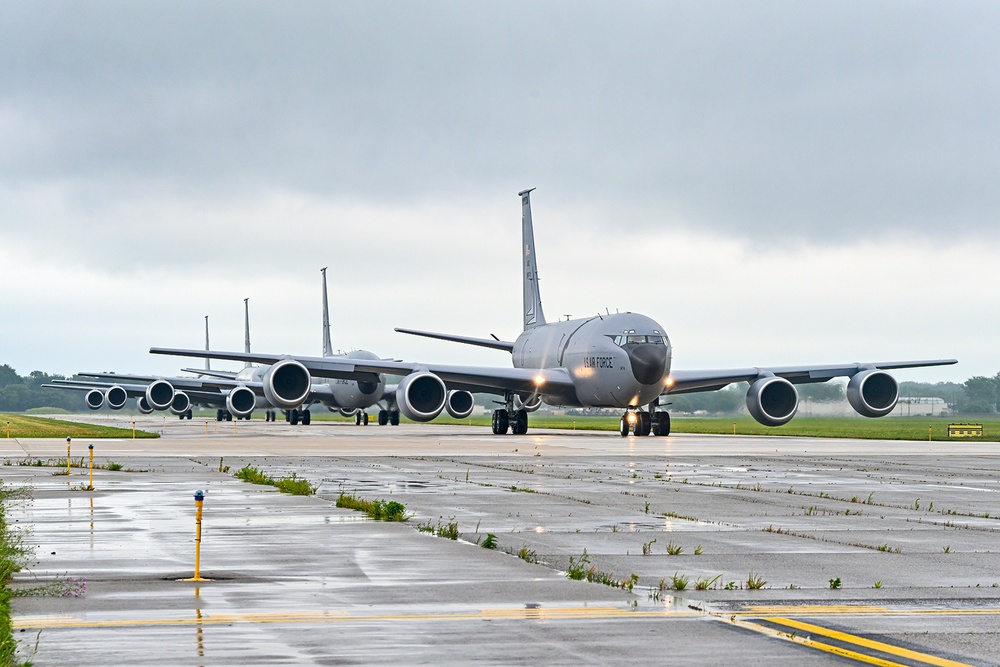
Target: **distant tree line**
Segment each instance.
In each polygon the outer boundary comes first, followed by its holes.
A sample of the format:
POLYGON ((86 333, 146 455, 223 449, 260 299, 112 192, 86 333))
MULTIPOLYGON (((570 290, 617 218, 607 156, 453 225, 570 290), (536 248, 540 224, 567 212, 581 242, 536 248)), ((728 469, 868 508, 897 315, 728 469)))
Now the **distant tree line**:
POLYGON ((38 407, 54 407, 77 411, 85 408, 82 392, 41 388, 43 385, 55 379, 66 379, 60 375, 49 375, 40 371, 33 371, 27 376, 19 376, 13 368, 5 364, 0 366, 0 412, 19 412, 38 407))

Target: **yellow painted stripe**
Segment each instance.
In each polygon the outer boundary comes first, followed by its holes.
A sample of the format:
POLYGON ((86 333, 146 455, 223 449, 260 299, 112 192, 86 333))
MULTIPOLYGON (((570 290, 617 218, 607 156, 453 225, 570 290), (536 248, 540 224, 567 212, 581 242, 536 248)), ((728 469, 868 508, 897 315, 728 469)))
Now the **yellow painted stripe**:
POLYGON ((713 614, 709 617, 719 621, 727 622, 738 627, 771 637, 794 643, 851 659, 856 661, 883 667, 908 667, 904 664, 864 654, 841 647, 822 643, 808 638, 780 631, 774 628, 761 625, 757 623, 740 619, 733 615, 725 616, 713 614))
POLYGON ((240 623, 321 623, 344 622, 478 620, 489 619, 548 620, 630 618, 690 618, 703 617, 704 613, 689 611, 638 611, 616 608, 584 608, 495 609, 461 612, 424 613, 373 615, 352 615, 344 611, 251 613, 241 614, 224 614, 204 613, 189 617, 115 619, 83 619, 67 616, 51 616, 19 617, 14 619, 14 627, 18 629, 95 628, 139 626, 173 626, 222 625, 240 623))
POLYGON ((908 659, 915 660, 940 667, 969 667, 966 663, 962 663, 872 640, 791 619, 777 618, 768 618, 764 620, 806 632, 823 636, 908 659))
POLYGON ((749 613, 755 615, 825 615, 848 614, 883 614, 892 613, 889 609, 882 607, 862 605, 818 605, 814 606, 806 605, 799 606, 793 605, 785 605, 783 606, 750 606, 741 611, 735 613, 742 614, 749 613))
POLYGON ((860 606, 798 606, 748 607, 742 610, 728 612, 729 614, 744 617, 761 617, 774 615, 793 616, 821 616, 854 615, 905 616, 952 616, 975 615, 1000 615, 1000 608, 952 609, 892 609, 891 608, 860 606))

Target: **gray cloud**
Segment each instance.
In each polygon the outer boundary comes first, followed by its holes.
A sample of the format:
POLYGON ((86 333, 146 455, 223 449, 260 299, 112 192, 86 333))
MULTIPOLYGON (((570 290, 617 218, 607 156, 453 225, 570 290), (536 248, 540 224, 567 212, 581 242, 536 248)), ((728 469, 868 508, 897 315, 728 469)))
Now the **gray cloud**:
MULTIPOLYGON (((312 319, 316 270, 329 264, 352 299, 375 297, 385 310, 360 311, 365 333, 403 325, 461 329, 477 335, 516 321, 517 291, 482 304, 514 276, 519 188, 539 186, 536 221, 547 296, 554 309, 579 315, 669 279, 687 238, 705 269, 688 268, 714 299, 744 287, 733 274, 712 286, 711 244, 691 240, 726 239, 750 249, 725 255, 741 263, 763 252, 779 261, 832 251, 853 273, 851 244, 876 240, 853 256, 872 263, 884 251, 903 278, 923 278, 934 250, 898 242, 923 239, 984 253, 967 262, 989 261, 983 246, 997 241, 1000 90, 991 82, 1000 57, 996 36, 1000 8, 985 2, 789 2, 689 3, 235 2, 6 2, 0 8, 0 255, 44 264, 84 313, 105 310, 80 331, 105 342, 106 315, 126 293, 131 301, 155 296, 106 348, 110 357, 128 341, 171 345, 162 335, 223 305, 237 312, 245 295, 312 319), (637 239, 623 246, 577 259, 610 237, 637 239), (583 272, 604 278, 571 293, 583 272), (89 289, 74 279, 82 269, 95 276, 89 289), (638 267, 638 244, 652 266, 638 267)), ((816 311, 837 300, 835 280, 806 272, 793 277, 811 284, 816 311)), ((657 316, 677 302, 660 295, 631 303, 657 316)), ((375 346, 386 355, 414 349, 390 336, 375 346)), ((867 306, 878 316, 886 285, 872 285, 867 306)), ((21 304, 30 318, 32 303, 65 306, 42 292, 21 304)), ((0 339, 30 347, 8 327, 0 339)), ((697 297, 682 312, 692 317, 703 300, 697 297)), ((948 296, 939 294, 932 307, 945 310, 948 296)), ((953 332, 939 329, 931 340, 949 340, 953 332)), ((996 364, 984 351, 982 373, 996 364)), ((700 289, 688 273, 684 290, 700 289)))
POLYGON ((442 197, 440 189, 493 196, 531 183, 609 212, 623 198, 658 224, 720 229, 748 237, 827 239, 900 228, 929 234, 947 224, 949 234, 989 231, 1000 197, 992 182, 998 165, 997 91, 990 81, 999 59, 994 30, 1000 10, 989 4, 851 3, 547 4, 368 3, 20 4, 5 7, 2 34, 4 141, 14 146, 0 166, 5 179, 22 182, 78 180, 102 197, 156 186, 178 197, 213 195, 237 197, 271 186, 328 198, 357 198, 406 203, 442 197))

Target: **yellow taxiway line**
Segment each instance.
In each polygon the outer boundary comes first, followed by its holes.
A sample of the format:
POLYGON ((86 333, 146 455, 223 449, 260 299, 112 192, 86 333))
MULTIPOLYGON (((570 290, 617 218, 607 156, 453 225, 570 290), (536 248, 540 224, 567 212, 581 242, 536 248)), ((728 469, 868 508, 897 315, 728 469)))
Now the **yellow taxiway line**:
POLYGON ((353 614, 343 611, 293 612, 222 614, 199 612, 194 616, 157 618, 85 619, 69 616, 24 616, 13 619, 14 629, 99 628, 139 626, 172 626, 223 625, 241 623, 330 623, 392 621, 491 620, 513 619, 522 620, 608 619, 615 618, 701 618, 705 613, 690 611, 641 611, 611 607, 573 607, 569 608, 530 608, 488 609, 466 612, 412 613, 375 615, 353 614))

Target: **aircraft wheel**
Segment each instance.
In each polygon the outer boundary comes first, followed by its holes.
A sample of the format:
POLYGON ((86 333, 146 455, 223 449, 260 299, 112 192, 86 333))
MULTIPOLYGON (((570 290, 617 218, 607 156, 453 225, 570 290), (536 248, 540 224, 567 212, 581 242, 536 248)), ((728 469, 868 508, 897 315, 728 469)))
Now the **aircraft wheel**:
POLYGON ((499 435, 507 433, 510 425, 508 412, 504 409, 499 409, 493 411, 493 420, 492 429, 494 434, 499 435))
POLYGON ((233 418, 233 415, 227 411, 224 414, 224 418, 226 422, 231 422, 233 418))
POLYGON ((647 436, 651 433, 652 422, 651 415, 647 412, 638 412, 637 415, 638 420, 636 426, 636 435, 643 436, 647 436))
POLYGON ((360 411, 356 413, 355 412, 356 421, 356 425, 361 425, 362 421, 362 416, 360 411))
POLYGON ((400 414, 398 410, 393 410, 390 414, 390 424, 393 426, 398 426, 400 422, 400 414))
POLYGON ((628 419, 628 415, 627 413, 621 417, 620 424, 620 436, 625 437, 629 434, 630 425, 628 419))
POLYGON ((363 414, 362 421, 363 425, 367 426, 369 422, 369 416, 366 412, 361 413, 363 414))
POLYGON ((293 426, 298 424, 299 420, 299 412, 297 409, 293 409, 287 412, 288 422, 293 426))
POLYGON ((653 430, 654 435, 659 436, 668 436, 670 433, 670 415, 666 412, 656 412, 653 430))
POLYGON ((515 412, 512 427, 512 433, 518 435, 526 434, 528 429, 528 412, 522 409, 515 412))
POLYGON ((384 410, 379 410, 377 419, 380 426, 385 426, 388 422, 388 411, 384 410))
POLYGON ((302 416, 301 423, 305 426, 311 424, 311 413, 309 409, 305 409, 307 410, 302 411, 302 416))
POLYGON ((216 421, 220 422, 224 420, 223 412, 221 409, 217 410, 216 421))

